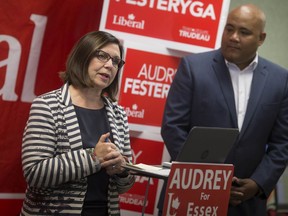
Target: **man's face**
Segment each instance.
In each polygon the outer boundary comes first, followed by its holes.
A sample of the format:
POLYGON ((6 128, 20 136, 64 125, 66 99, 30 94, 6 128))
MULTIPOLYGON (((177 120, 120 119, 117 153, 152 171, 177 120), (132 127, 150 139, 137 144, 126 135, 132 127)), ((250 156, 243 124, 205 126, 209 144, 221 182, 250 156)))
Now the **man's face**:
POLYGON ((230 62, 235 63, 241 70, 248 66, 255 56, 258 48, 264 41, 266 35, 262 31, 262 24, 253 13, 245 11, 237 10, 230 13, 228 17, 227 21, 222 37, 222 41, 221 48, 224 58, 230 62))

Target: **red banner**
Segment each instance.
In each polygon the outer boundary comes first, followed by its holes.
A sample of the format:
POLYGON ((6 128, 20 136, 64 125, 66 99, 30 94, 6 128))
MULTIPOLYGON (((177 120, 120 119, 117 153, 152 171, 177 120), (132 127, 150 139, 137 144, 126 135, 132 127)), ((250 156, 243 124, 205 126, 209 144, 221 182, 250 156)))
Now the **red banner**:
POLYGON ((67 56, 75 42, 86 33, 99 28, 100 19, 103 1, 87 0, 62 1, 52 0, 41 1, 29 0, 10 0, 8 1, 0 0, 0 80, 0 105, 1 109, 0 124, 1 149, 0 154, 0 168, 1 172, 0 179, 0 212, 4 215, 16 215, 20 208, 18 200, 14 208, 7 212, 5 211, 8 207, 6 199, 10 199, 21 200, 21 194, 24 193, 26 186, 21 167, 21 150, 22 136, 32 100, 35 96, 59 87, 63 85, 58 76, 58 72, 65 70, 65 63, 67 56))
POLYGON ((127 49, 126 56, 127 65, 125 65, 122 77, 120 97, 119 96, 119 101, 124 108, 128 116, 129 124, 149 125, 159 127, 161 126, 162 116, 167 95, 178 66, 180 59, 177 57, 142 51, 141 50, 127 49))
POLYGON ((227 215, 228 206, 230 194, 230 191, 234 169, 233 165, 225 164, 215 164, 193 163, 172 163, 171 171, 169 177, 167 186, 163 212, 165 216, 202 215, 227 215))
MULTIPOLYGON (((141 212, 145 201, 145 195, 148 183, 148 192, 147 200, 145 208, 145 214, 153 214, 154 208, 157 203, 156 196, 158 185, 158 179, 152 177, 148 182, 148 177, 142 176, 136 176, 136 181, 134 185, 127 193, 120 195, 120 201, 121 209, 126 210, 131 210, 137 212, 141 212)), ((139 163, 143 163, 153 165, 161 164, 162 162, 163 146, 164 148, 163 142, 154 141, 143 139, 135 138, 131 137, 131 146, 133 150, 133 164, 139 163), (150 150, 153 149, 153 151, 150 150)))
MULTIPOLYGON (((222 16, 228 7, 228 0, 214 1, 170 1, 166 0, 150 1, 134 0, 112 1, 94 0, 76 0, 70 1, 48 0, 44 1, 26 0, 0 0, 0 107, 1 112, 0 123, 1 150, 0 155, 0 212, 4 215, 18 215, 26 186, 21 168, 21 150, 22 136, 32 100, 38 95, 57 88, 62 85, 57 73, 64 70, 66 58, 72 47, 78 39, 89 31, 98 30, 102 13, 102 22, 108 22, 103 29, 110 28, 118 34, 124 41, 135 40, 135 36, 143 36, 137 43, 145 44, 147 38, 152 43, 158 40, 164 41, 161 46, 185 51, 194 52, 189 45, 206 48, 213 47, 218 40, 217 31, 221 25, 222 16)), ((120 95, 120 102, 126 109, 130 125, 143 125, 160 127, 164 104, 169 87, 179 62, 179 58, 154 52, 140 51, 133 49, 127 49, 120 95)), ((143 150, 143 155, 136 161, 160 165, 162 161, 160 156, 163 152, 163 142, 140 140, 132 138, 131 141, 134 152, 143 150), (151 148, 154 152, 151 158, 151 148)), ((137 197, 144 195, 147 179, 139 177, 129 193, 137 197)), ((157 202, 155 198, 157 181, 153 179, 154 185, 150 186, 149 199, 146 211, 151 213, 157 202)), ((140 211, 141 207, 128 202, 123 195, 120 202, 124 209, 140 211)))
MULTIPOLYGON (((223 27, 225 18, 229 5, 229 1, 223 0, 207 0, 187 1, 149 0, 145 1, 135 0, 111 0, 106 2, 105 0, 101 22, 101 29, 105 29, 118 32, 127 33, 125 36, 127 39, 127 34, 141 36, 149 37, 150 39, 156 39, 165 40, 165 44, 168 48, 172 48, 189 51, 190 46, 187 50, 187 45, 193 45, 198 47, 199 49, 204 48, 212 49, 216 47, 216 42, 220 40, 218 33, 219 29, 223 27)), ((137 41, 141 40, 138 36, 137 41)))

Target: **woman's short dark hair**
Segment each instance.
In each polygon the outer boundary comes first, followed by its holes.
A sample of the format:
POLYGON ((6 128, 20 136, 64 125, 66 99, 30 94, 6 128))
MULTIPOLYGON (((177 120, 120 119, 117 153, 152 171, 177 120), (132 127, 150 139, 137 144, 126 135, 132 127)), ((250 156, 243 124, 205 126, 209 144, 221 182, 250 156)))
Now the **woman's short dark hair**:
MULTIPOLYGON (((102 31, 94 31, 88 33, 81 38, 74 46, 69 55, 66 64, 66 72, 60 72, 60 77, 65 83, 67 82, 77 88, 86 88, 93 87, 93 83, 89 76, 88 72, 88 68, 90 61, 94 58, 94 54, 96 50, 101 48, 109 44, 116 44, 119 46, 120 54, 120 58, 123 59, 123 47, 118 39, 110 33, 102 31)), ((118 69, 118 70, 114 80, 107 88, 103 89, 102 93, 108 96, 112 101, 116 101, 116 97, 118 93, 119 87, 119 71, 122 68, 118 69)))

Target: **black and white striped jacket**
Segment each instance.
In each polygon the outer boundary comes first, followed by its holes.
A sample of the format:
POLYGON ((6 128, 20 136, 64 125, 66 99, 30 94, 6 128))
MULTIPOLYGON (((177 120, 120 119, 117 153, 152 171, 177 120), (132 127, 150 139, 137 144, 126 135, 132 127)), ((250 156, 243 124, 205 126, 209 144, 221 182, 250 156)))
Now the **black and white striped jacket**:
MULTIPOLYGON (((87 180, 86 176, 99 171, 100 165, 98 160, 94 161, 87 150, 83 150, 79 126, 75 112, 68 89, 69 85, 65 84, 61 88, 42 95, 34 99, 31 107, 28 121, 24 133, 22 147, 22 165, 25 178, 28 184, 26 194, 21 212, 21 215, 80 215, 87 188, 87 180)), ((132 158, 130 144, 128 123, 126 114, 123 108, 116 103, 112 103, 109 99, 105 98, 105 106, 114 142, 124 156, 131 160, 132 158)), ((134 182, 133 176, 129 175, 128 177, 120 178, 116 176, 110 177, 108 196, 109 201, 108 203, 109 215, 120 215, 118 194, 125 192, 131 188, 134 182)))

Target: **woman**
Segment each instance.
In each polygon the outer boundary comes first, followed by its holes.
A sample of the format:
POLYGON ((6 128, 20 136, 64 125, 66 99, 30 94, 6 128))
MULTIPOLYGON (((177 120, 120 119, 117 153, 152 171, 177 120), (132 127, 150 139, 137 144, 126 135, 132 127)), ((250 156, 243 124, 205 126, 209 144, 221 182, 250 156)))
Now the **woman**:
POLYGON ((89 32, 79 40, 70 53, 66 65, 66 72, 61 72, 60 76, 65 83, 61 88, 37 97, 32 104, 29 117, 24 134, 22 148, 22 164, 25 178, 28 184, 26 195, 20 215, 120 215, 118 195, 125 192, 131 188, 135 179, 123 169, 122 165, 132 160, 127 119, 124 109, 117 104, 115 98, 118 92, 119 71, 124 64, 123 58, 123 49, 118 39, 105 31, 89 32))

